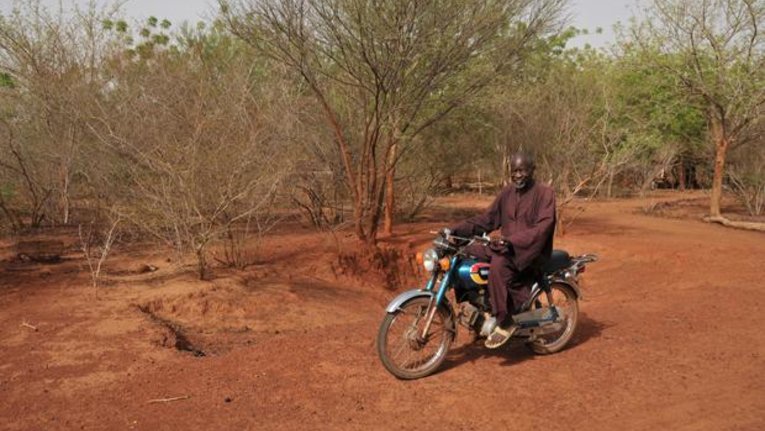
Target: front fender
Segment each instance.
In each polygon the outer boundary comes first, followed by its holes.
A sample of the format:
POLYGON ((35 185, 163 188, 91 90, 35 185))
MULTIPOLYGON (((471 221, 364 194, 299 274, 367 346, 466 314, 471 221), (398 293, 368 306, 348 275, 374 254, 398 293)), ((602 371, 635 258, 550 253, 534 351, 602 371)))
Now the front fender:
POLYGON ((417 289, 413 289, 401 293, 390 302, 386 308, 386 313, 392 313, 397 311, 403 304, 412 299, 420 297, 432 298, 435 294, 435 292, 426 290, 417 289))
MULTIPOLYGON (((429 299, 435 296, 436 292, 418 289, 411 289, 400 294, 391 301, 386 308, 386 313, 395 313, 407 302, 416 298, 427 298, 429 299)), ((451 332, 456 335, 456 325, 454 312, 447 298, 445 296, 438 307, 445 310, 448 316, 447 329, 451 332)))

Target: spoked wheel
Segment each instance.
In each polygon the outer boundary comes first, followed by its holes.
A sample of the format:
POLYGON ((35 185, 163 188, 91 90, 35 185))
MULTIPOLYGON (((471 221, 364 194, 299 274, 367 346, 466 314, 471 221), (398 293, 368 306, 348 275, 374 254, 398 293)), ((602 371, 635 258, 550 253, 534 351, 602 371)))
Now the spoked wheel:
POLYGON ((397 377, 403 379, 414 379, 426 376, 434 372, 441 364, 445 358, 454 336, 454 328, 449 312, 443 307, 438 308, 426 337, 421 336, 426 323, 429 298, 415 298, 403 304, 398 311, 387 314, 382 323, 378 333, 377 346, 379 356, 386 369, 397 377))
POLYGON ((543 292, 533 301, 531 309, 547 308, 554 306, 558 313, 559 317, 554 324, 541 328, 544 333, 537 336, 535 340, 528 344, 536 354, 548 354, 555 353, 563 349, 574 334, 578 320, 578 303, 576 295, 571 288, 563 284, 552 284, 550 287, 550 295, 543 292))

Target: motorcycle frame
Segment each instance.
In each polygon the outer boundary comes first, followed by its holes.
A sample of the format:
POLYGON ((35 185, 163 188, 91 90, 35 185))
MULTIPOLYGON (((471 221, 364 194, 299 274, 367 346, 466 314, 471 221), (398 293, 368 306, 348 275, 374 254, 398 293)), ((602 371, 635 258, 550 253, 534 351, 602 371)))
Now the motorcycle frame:
MULTIPOLYGON (((437 290, 433 296, 433 291, 439 275, 443 272, 437 267, 434 271, 425 288, 422 292, 430 292, 430 301, 426 316, 426 321, 420 336, 421 340, 425 340, 428 333, 437 309, 442 303, 452 283, 452 279, 461 259, 460 254, 455 254, 450 260, 450 268, 444 273, 437 290)), ((582 297, 577 281, 576 272, 569 269, 562 273, 560 272, 548 276, 544 276, 540 281, 536 281, 531 287, 529 298, 523 305, 521 309, 525 311, 529 309, 533 301, 536 301, 539 295, 543 294, 547 295, 548 303, 552 304, 553 300, 550 286, 555 283, 563 284, 571 288, 574 292, 577 299, 581 299, 582 297)), ((557 318, 558 313, 556 308, 552 306, 553 314, 553 320, 557 318)), ((449 304, 450 314, 452 317, 454 313, 449 304)), ((574 266, 578 269, 579 262, 574 266)), ((451 327, 457 327, 452 324, 451 327)))

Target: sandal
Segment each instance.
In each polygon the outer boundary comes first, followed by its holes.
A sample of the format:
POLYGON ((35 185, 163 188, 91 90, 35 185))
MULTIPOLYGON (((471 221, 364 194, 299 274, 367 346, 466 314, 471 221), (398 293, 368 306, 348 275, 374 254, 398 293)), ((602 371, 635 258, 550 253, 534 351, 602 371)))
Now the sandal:
POLYGON ((487 338, 485 342, 485 346, 490 349, 495 349, 505 344, 512 336, 517 329, 517 325, 512 325, 506 328, 502 328, 501 326, 497 326, 491 334, 487 338))

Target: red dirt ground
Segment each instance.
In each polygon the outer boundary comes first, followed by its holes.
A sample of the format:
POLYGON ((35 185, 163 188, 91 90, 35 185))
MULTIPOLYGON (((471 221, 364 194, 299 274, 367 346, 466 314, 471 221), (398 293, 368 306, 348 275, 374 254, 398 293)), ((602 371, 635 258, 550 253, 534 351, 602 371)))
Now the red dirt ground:
MULTIPOLYGON (((301 230, 277 233, 265 241, 263 262, 243 272, 217 270, 214 281, 197 281, 192 272, 173 270, 163 251, 119 253, 107 264, 113 275, 97 296, 75 252, 54 266, 6 262, 0 264, 0 430, 104 429, 401 429, 758 430, 765 429, 765 257, 765 234, 734 230, 689 219, 649 217, 641 213, 658 200, 616 200, 580 204, 585 209, 556 245, 573 253, 596 252, 602 259, 587 269, 580 326, 571 347, 553 356, 535 356, 520 344, 494 351, 469 343, 463 330, 440 373, 417 381, 399 381, 387 373, 378 361, 373 342, 387 302, 397 293, 337 274, 337 245, 330 235, 301 230), (146 262, 160 267, 156 273, 131 275, 131 271, 146 262), (175 349, 174 345, 205 351, 206 357, 175 349), (184 396, 178 401, 153 403, 149 400, 184 396)), ((430 230, 448 224, 488 204, 489 199, 454 197, 440 201, 425 221, 400 226, 392 242, 415 250, 428 243, 430 230)), ((665 194, 663 200, 699 199, 700 195, 665 194)), ((7 241, 0 258, 11 254, 7 241)))

